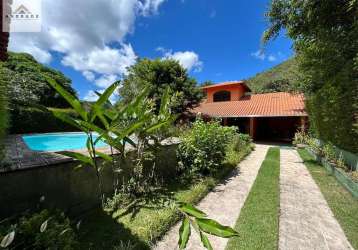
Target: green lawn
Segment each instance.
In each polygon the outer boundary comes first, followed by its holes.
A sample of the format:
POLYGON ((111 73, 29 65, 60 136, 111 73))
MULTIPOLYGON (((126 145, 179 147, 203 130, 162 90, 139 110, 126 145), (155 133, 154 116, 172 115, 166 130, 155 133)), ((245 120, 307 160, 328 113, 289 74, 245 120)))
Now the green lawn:
MULTIPOLYGON (((180 219, 179 215, 174 208, 170 207, 165 202, 171 197, 177 200, 196 204, 214 187, 228 175, 235 167, 231 164, 227 163, 223 165, 222 170, 214 176, 204 178, 200 180, 190 180, 181 185, 178 180, 174 180, 171 184, 156 194, 155 197, 147 197, 134 203, 129 209, 125 210, 122 209, 115 212, 111 215, 106 214, 100 209, 93 211, 84 218, 80 232, 81 249, 114 249, 113 246, 117 246, 121 243, 130 241, 135 245, 135 249, 150 249, 151 242, 153 242, 162 236, 173 225, 180 219)), ((250 148, 240 155, 242 156, 236 160, 241 160, 246 154, 250 152, 250 148)))
POLYGON ((239 233, 239 237, 236 237, 229 240, 226 250, 249 249, 263 249, 268 250, 273 249, 277 249, 278 245, 279 207, 279 181, 280 151, 277 147, 268 149, 266 157, 262 164, 257 177, 241 211, 240 215, 236 223, 235 228, 239 233))
POLYGON ((326 200, 334 215, 340 224, 344 231, 348 239, 354 248, 358 250, 358 200, 353 197, 340 183, 338 183, 334 176, 330 175, 329 174, 324 167, 317 163, 309 153, 304 149, 298 149, 298 151, 305 164, 316 183, 319 187, 326 200))

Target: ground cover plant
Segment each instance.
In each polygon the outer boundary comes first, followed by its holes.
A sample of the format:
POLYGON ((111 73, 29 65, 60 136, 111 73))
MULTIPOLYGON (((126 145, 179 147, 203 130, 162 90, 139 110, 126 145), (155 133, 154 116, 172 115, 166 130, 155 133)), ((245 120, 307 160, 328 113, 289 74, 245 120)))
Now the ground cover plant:
POLYGON ((335 217, 338 221, 346 235, 352 245, 356 250, 358 247, 358 222, 358 200, 353 197, 335 178, 327 172, 325 168, 315 161, 311 155, 304 149, 298 149, 298 153, 299 153, 311 175, 316 183, 319 187, 335 217))
POLYGON ((226 248, 226 250, 247 249, 277 249, 278 245, 278 234, 279 212, 279 175, 280 171, 279 167, 280 163, 280 152, 279 148, 269 148, 264 161, 261 166, 256 179, 245 202, 235 226, 235 228, 239 234, 239 237, 230 239, 226 248))
POLYGON ((330 142, 325 143, 321 141, 319 141, 313 137, 304 132, 297 132, 293 141, 294 144, 304 144, 308 146, 310 150, 314 152, 318 156, 322 158, 333 166, 340 169, 344 171, 346 175, 354 181, 358 183, 358 177, 357 170, 354 170, 352 166, 346 162, 341 151, 339 154, 340 150, 336 147, 330 142))
POLYGON ((79 244, 76 232, 77 232, 76 225, 72 225, 70 221, 64 214, 57 211, 51 212, 47 210, 42 210, 32 213, 28 212, 18 217, 13 217, 0 221, 0 240, 1 238, 0 248, 11 249, 60 249, 69 250, 78 248, 79 244))
MULTIPOLYGON (((146 149, 151 148, 158 142, 158 137, 155 136, 155 131, 173 122, 175 118, 170 111, 170 89, 167 88, 161 99, 159 110, 153 109, 152 100, 146 98, 149 88, 145 88, 129 105, 122 106, 118 109, 110 104, 108 99, 118 86, 119 82, 115 82, 101 94, 99 94, 99 99, 91 106, 89 111, 85 110, 79 100, 66 91, 63 87, 51 79, 47 79, 50 85, 60 93, 78 114, 78 119, 63 113, 52 110, 53 114, 60 119, 78 128, 87 134, 87 154, 71 152, 62 152, 62 154, 75 158, 81 163, 80 167, 87 166, 93 167, 97 174, 99 199, 103 207, 105 199, 100 174, 102 167, 96 158, 101 158, 112 166, 113 170, 116 172, 120 171, 121 164, 126 157, 126 143, 130 144, 134 149, 137 156, 135 160, 134 173, 130 179, 130 185, 127 184, 127 194, 132 198, 137 198, 133 201, 138 211, 137 205, 142 201, 146 201, 143 206, 151 205, 147 201, 150 194, 146 192, 147 188, 142 189, 141 184, 149 187, 152 183, 148 181, 147 177, 144 171, 144 163, 147 159, 146 156, 146 149), (111 152, 114 148, 119 154, 119 158, 117 161, 112 154, 106 155, 96 150, 96 143, 101 139, 111 146, 111 152), (97 118, 103 124, 99 127, 95 122, 97 118), (95 141, 92 133, 98 133, 99 136, 95 141), (135 141, 129 136, 135 135, 135 141)), ((200 235, 204 247, 211 250, 212 248, 206 234, 211 234, 221 237, 225 237, 229 238, 237 235, 236 231, 229 227, 224 226, 217 222, 208 218, 204 212, 199 210, 189 203, 182 201, 175 200, 172 203, 169 199, 169 206, 182 215, 183 220, 178 244, 181 249, 185 248, 191 234, 191 227, 200 235)), ((224 131, 228 128, 220 128, 224 131)), ((155 195, 155 199, 161 198, 155 195)), ((227 146, 226 142, 223 147, 227 146)))

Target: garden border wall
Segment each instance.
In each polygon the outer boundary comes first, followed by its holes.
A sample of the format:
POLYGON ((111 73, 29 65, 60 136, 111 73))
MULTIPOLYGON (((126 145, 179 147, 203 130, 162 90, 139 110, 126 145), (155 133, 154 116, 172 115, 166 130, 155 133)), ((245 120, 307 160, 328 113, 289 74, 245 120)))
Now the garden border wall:
MULTIPOLYGON (((52 164, 43 166, 25 169, 18 169, 0 173, 0 219, 31 209, 42 208, 52 208, 59 209, 65 212, 69 215, 76 215, 99 205, 99 199, 96 174, 94 169, 86 166, 75 170, 74 169, 79 163, 73 160, 72 162, 52 164), (45 197, 44 201, 40 202, 41 197, 45 197)), ((157 152, 156 161, 156 171, 163 180, 175 178, 177 163, 176 155, 177 143, 160 146, 157 152)), ((103 184, 103 189, 105 193, 109 194, 113 193, 113 185, 114 175, 110 168, 107 167, 102 170, 101 176, 103 184)), ((129 161, 123 166, 123 170, 119 175, 119 180, 122 180, 129 176, 132 166, 129 161)))
POLYGON ((345 174, 343 170, 340 169, 335 167, 331 164, 321 157, 317 155, 308 147, 306 147, 307 152, 318 162, 325 167, 327 171, 335 177, 339 183, 345 187, 354 197, 358 199, 358 183, 356 183, 352 180, 345 174))

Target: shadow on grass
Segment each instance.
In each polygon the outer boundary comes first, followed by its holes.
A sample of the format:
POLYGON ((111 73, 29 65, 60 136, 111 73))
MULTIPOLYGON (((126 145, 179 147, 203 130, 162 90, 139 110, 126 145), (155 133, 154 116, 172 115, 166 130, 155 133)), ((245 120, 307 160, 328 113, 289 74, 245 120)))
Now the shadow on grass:
POLYGON ((150 249, 151 242, 158 240, 180 217, 174 212, 168 211, 166 208, 173 205, 175 200, 193 203, 197 203, 211 190, 218 184, 225 184, 236 175, 240 174, 240 170, 235 170, 234 166, 230 164, 224 164, 219 171, 212 175, 203 177, 181 176, 145 195, 134 200, 124 208, 114 210, 110 215, 103 211, 99 208, 84 216, 87 219, 84 219, 80 230, 81 249, 114 249, 114 246, 118 246, 122 243, 126 244, 130 242, 135 245, 134 249, 150 249), (144 223, 153 224, 146 229, 139 228, 140 223, 144 223), (162 219, 157 213, 161 211, 167 214, 162 219), (199 183, 203 183, 200 189, 193 188, 199 183), (150 232, 145 232, 145 230, 150 230, 150 232), (139 231, 140 236, 136 236, 139 231), (121 222, 125 221, 123 225, 121 222))
POLYGON ((138 237, 134 236, 129 230, 119 223, 109 215, 104 212, 101 208, 98 208, 85 215, 85 217, 82 221, 80 228, 79 241, 80 239, 80 249, 93 249, 97 250, 108 249, 115 249, 121 245, 132 245, 133 249, 144 250, 150 249, 149 245, 145 242, 141 241, 138 237))
POLYGON ((130 215, 131 220, 135 219, 135 218, 140 211, 140 210, 145 208, 148 209, 160 209, 166 207, 168 207, 174 200, 174 192, 164 188, 160 188, 162 189, 156 189, 156 191, 152 193, 145 195, 147 196, 140 197, 132 201, 129 205, 124 208, 119 210, 119 212, 114 212, 112 215, 113 218, 116 219, 123 217, 127 215, 130 215))

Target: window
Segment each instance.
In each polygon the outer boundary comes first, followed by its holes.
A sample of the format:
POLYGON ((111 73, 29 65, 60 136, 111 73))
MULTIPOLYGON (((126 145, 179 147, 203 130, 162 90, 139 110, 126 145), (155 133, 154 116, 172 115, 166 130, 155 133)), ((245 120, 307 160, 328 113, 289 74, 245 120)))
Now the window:
POLYGON ((228 91, 219 91, 215 93, 214 93, 213 97, 213 101, 216 102, 230 101, 231 97, 231 93, 228 91))

